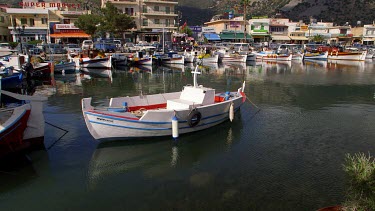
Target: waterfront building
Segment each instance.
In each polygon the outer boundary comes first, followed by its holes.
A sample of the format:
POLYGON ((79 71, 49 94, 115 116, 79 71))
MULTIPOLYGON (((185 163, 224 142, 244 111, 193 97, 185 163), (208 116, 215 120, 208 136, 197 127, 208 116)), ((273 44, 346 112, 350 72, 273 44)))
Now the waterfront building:
POLYGON ((271 37, 272 43, 290 43, 291 40, 288 35, 288 25, 285 24, 289 22, 289 19, 283 19, 279 18, 277 19, 270 19, 269 32, 271 37))
POLYGON ((290 38, 290 42, 296 44, 304 44, 308 42, 308 38, 305 36, 305 32, 308 30, 308 26, 302 21, 298 21, 300 22, 289 22, 285 24, 288 25, 288 37, 290 38))
POLYGON ((345 25, 347 26, 333 26, 328 29, 328 33, 330 36, 328 43, 332 45, 351 45, 352 43, 353 35, 351 32, 351 26, 349 25, 345 25))
MULTIPOLYGON (((245 35, 244 31, 245 31, 244 23, 248 26, 248 21, 244 21, 243 16, 237 17, 230 19, 224 18, 220 16, 214 16, 214 18, 209 22, 205 22, 204 24, 205 26, 214 28, 215 33, 220 35, 220 37, 221 41, 228 42, 239 42, 244 41, 246 36, 246 43, 252 41, 252 37, 246 31, 246 35, 245 35)), ((210 41, 207 37, 208 41, 210 41)), ((214 39, 216 39, 215 36, 214 39)))
POLYGON ((363 30, 363 44, 366 45, 374 45, 375 43, 375 23, 367 25, 364 25, 363 30))
POLYGON ((10 18, 11 22, 8 28, 12 36, 12 40, 15 42, 27 43, 27 42, 35 40, 42 40, 47 41, 48 36, 48 31, 49 27, 48 24, 50 20, 54 20, 58 21, 57 17, 53 16, 53 14, 49 12, 49 9, 34 9, 12 8, 7 8, 6 11, 10 18))
POLYGON ((6 12, 6 6, 0 6, 0 42, 7 42, 11 41, 11 37, 9 32, 8 27, 10 25, 10 21, 9 16, 6 12))
POLYGON ((36 0, 32 1, 24 1, 20 3, 21 8, 6 8, 6 11, 10 18, 10 23, 8 26, 13 41, 25 43, 35 40, 41 40, 48 43, 55 43, 62 41, 62 39, 78 41, 76 39, 87 39, 88 35, 78 28, 74 27, 74 22, 78 19, 79 15, 85 14, 87 11, 82 11, 80 5, 75 3, 65 3, 53 1, 47 2, 39 2, 36 0))
POLYGON ((178 14, 175 7, 179 4, 177 0, 100 0, 103 8, 107 2, 112 3, 121 12, 130 16, 134 18, 137 27, 124 34, 124 39, 129 38, 134 42, 145 41, 150 42, 157 41, 161 42, 164 36, 165 41, 170 41, 172 38, 172 33, 176 31, 178 27, 178 14))
POLYGON ((333 28, 333 22, 316 22, 316 20, 311 20, 309 26, 308 24, 308 29, 305 33, 305 36, 311 41, 315 38, 313 37, 319 35, 326 41, 324 42, 328 42, 331 38, 331 36, 330 29, 333 28))
POLYGON ((269 34, 270 26, 270 19, 266 17, 253 17, 253 18, 249 20, 250 30, 250 34, 253 38, 255 43, 256 42, 258 43, 261 42, 269 42, 270 40, 270 32, 269 34))

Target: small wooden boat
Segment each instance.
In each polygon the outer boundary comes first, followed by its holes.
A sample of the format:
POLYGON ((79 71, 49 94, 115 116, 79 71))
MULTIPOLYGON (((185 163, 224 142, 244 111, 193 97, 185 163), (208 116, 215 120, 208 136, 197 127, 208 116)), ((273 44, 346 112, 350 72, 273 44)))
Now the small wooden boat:
POLYGON ((209 54, 205 54, 207 55, 201 55, 197 57, 196 61, 200 63, 201 64, 214 63, 218 63, 219 61, 219 56, 218 54, 210 56, 212 55, 209 54))
POLYGON ((307 59, 305 60, 327 60, 328 58, 328 51, 327 51, 323 53, 316 52, 318 53, 303 53, 302 58, 303 60, 307 59))
POLYGON ((328 53, 328 60, 343 60, 360 61, 365 61, 367 53, 367 51, 357 52, 346 52, 334 51, 330 51, 332 52, 328 53))
POLYGON ((166 93, 141 96, 110 98, 109 107, 103 108, 93 107, 91 104, 92 98, 82 98, 82 108, 83 116, 89 131, 94 138, 100 140, 105 140, 124 139, 146 137, 165 136, 172 135, 175 139, 180 134, 190 133, 209 128, 228 120, 233 120, 234 112, 238 110, 245 100, 244 88, 245 84, 235 92, 216 93, 214 89, 205 87, 197 84, 197 74, 201 74, 197 71, 198 66, 196 66, 194 73, 194 86, 189 85, 185 86, 181 92, 166 93))
POLYGON ((63 73, 74 73, 76 70, 76 63, 74 61, 68 62, 61 61, 61 62, 54 64, 54 73, 62 74, 63 73))
POLYGON ((176 52, 168 52, 165 56, 160 59, 162 59, 162 63, 169 64, 184 64, 185 62, 185 57, 182 55, 180 55, 176 52))
POLYGON ((292 54, 268 54, 260 58, 264 61, 291 61, 292 59, 292 54))

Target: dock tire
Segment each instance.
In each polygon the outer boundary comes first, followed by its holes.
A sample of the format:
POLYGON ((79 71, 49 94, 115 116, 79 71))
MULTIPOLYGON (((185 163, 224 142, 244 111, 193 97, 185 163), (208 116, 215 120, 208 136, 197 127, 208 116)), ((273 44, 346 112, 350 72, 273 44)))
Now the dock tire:
POLYGON ((187 120, 188 124, 190 127, 194 127, 198 125, 200 121, 202 116, 200 112, 197 109, 193 109, 189 114, 187 120))

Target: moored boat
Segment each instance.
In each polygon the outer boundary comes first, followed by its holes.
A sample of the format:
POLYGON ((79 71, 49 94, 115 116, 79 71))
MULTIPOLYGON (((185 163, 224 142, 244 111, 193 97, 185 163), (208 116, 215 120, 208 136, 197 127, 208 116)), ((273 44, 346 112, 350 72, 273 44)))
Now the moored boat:
POLYGON ((14 99, 19 100, 23 102, 23 104, 6 108, 0 110, 0 141, 2 153, 7 153, 12 152, 27 145, 38 145, 43 143, 44 135, 44 126, 43 103, 48 100, 46 97, 38 96, 32 96, 16 94, 8 91, 1 90, 1 94, 14 99))
POLYGON ((91 105, 92 98, 82 98, 82 111, 88 130, 95 139, 102 140, 124 139, 146 137, 164 136, 173 135, 174 138, 180 134, 188 133, 206 129, 221 123, 229 119, 233 119, 234 112, 238 110, 245 100, 244 86, 233 92, 216 93, 214 89, 205 87, 198 85, 196 80, 198 72, 196 67, 194 73, 194 86, 189 85, 185 86, 181 92, 177 92, 138 96, 130 97, 123 97, 111 98, 108 107, 104 108, 98 108, 91 105))
POLYGON ((328 58, 328 51, 327 51, 323 53, 316 52, 318 53, 303 53, 302 59, 305 60, 303 59, 312 60, 327 60, 328 58))
POLYGON ((367 51, 357 52, 346 52, 334 51, 330 51, 332 52, 328 53, 328 60, 343 60, 360 61, 365 61, 367 53, 367 51))

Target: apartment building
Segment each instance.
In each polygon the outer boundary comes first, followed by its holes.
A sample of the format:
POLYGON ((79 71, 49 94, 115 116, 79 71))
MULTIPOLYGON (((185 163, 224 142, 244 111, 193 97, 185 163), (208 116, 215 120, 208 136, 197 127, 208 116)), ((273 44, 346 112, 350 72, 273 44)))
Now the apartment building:
POLYGON ((172 33, 177 30, 178 26, 178 20, 177 22, 178 14, 175 7, 179 4, 177 0, 102 0, 102 8, 108 2, 112 3, 121 12, 129 15, 134 18, 136 24, 136 28, 131 30, 125 34, 125 38, 131 37, 134 42, 145 41, 149 42, 156 41, 161 41, 164 32, 165 40, 170 41, 172 33))
POLYGON ((375 43, 375 23, 372 24, 364 25, 363 30, 363 44, 368 45, 374 45, 375 43))
POLYGON ((0 42, 7 42, 11 41, 11 37, 9 32, 8 27, 10 24, 9 16, 6 12, 6 7, 0 7, 0 42))

